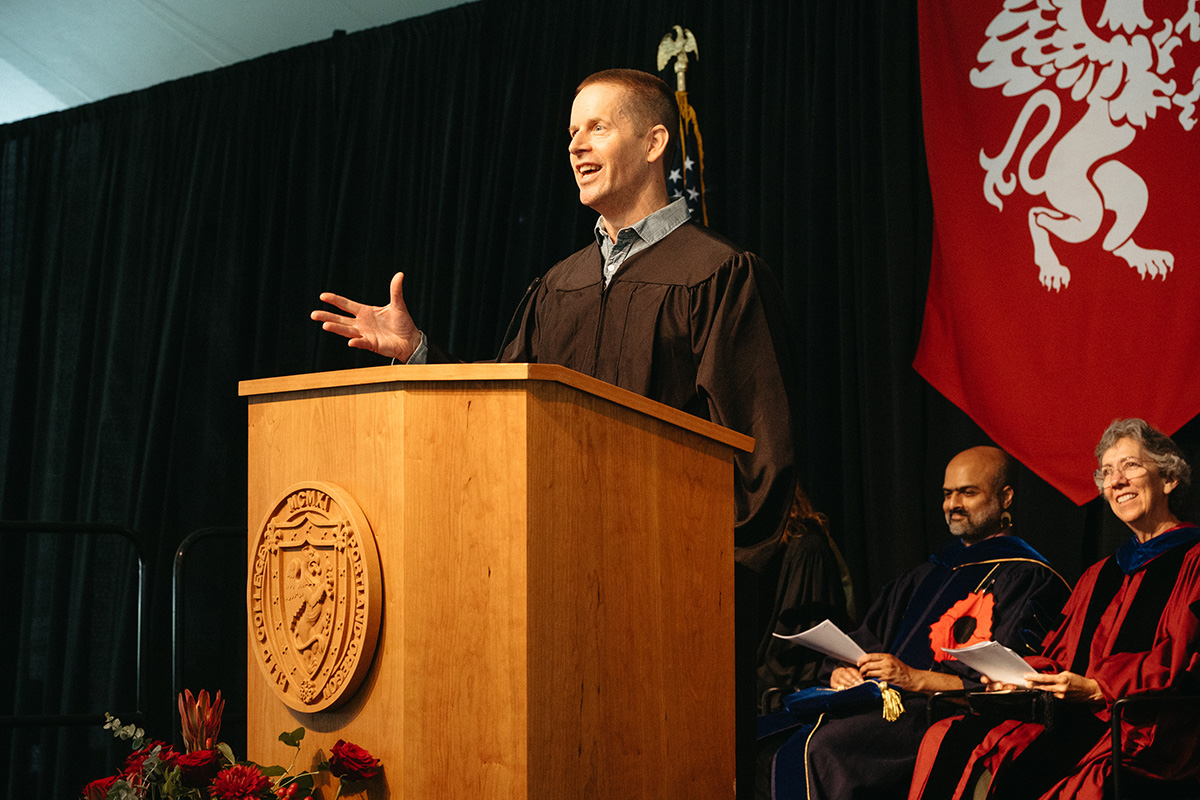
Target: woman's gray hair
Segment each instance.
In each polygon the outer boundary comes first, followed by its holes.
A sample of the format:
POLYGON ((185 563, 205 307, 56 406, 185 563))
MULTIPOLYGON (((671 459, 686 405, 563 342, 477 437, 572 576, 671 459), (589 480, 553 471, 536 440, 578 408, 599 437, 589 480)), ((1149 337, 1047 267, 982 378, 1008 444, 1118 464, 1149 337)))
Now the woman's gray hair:
MULTIPOLYGON (((1103 434, 1095 450, 1095 456, 1098 463, 1103 459, 1104 454, 1125 437, 1139 444, 1157 468, 1164 480, 1176 480, 1179 486, 1169 495, 1169 504, 1174 512, 1176 506, 1184 502, 1184 492, 1190 484, 1191 468, 1181 450, 1172 439, 1159 431, 1140 418, 1115 419, 1103 434)), ((1102 489, 1102 481, 1097 479, 1097 487, 1102 489)))

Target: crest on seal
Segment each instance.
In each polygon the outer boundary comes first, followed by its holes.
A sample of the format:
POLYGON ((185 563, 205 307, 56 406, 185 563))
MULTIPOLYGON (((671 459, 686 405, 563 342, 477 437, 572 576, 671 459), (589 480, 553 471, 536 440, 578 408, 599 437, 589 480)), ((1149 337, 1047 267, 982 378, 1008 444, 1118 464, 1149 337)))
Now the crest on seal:
POLYGON ((291 486, 268 511, 251 544, 251 567, 247 591, 249 626, 257 662, 278 697, 292 709, 313 713, 340 705, 351 696, 368 670, 377 640, 382 606, 382 582, 377 551, 370 525, 353 499, 336 485, 312 482, 291 486))

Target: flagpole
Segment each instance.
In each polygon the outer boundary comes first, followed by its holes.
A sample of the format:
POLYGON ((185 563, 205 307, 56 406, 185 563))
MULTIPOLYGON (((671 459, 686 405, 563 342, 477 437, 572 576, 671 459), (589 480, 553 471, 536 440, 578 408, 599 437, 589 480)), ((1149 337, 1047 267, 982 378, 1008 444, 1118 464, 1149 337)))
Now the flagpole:
POLYGON ((679 145, 682 158, 681 192, 686 196, 694 192, 698 196, 689 199, 689 209, 694 217, 699 210, 700 221, 707 226, 708 222, 705 185, 703 176, 704 164, 703 144, 696 112, 688 100, 686 86, 686 73, 688 66, 688 52, 698 60, 698 48, 696 40, 691 31, 676 24, 672 32, 665 35, 658 45, 657 59, 658 71, 663 71, 671 60, 675 59, 676 88, 675 95, 679 111, 679 145), (688 155, 688 132, 695 138, 695 162, 691 162, 688 155), (689 163, 695 163, 694 189, 688 190, 689 163), (691 199, 697 200, 698 209, 692 206, 691 199))

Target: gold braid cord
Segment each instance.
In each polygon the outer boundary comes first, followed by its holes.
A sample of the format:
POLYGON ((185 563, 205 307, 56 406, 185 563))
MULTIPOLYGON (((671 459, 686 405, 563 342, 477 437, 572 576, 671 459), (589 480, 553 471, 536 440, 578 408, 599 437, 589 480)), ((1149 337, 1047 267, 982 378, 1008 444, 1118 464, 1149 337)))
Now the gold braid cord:
POLYGON ((896 690, 887 686, 886 682, 880 682, 883 704, 883 718, 889 722, 894 722, 904 713, 904 709, 899 692, 896 690))
POLYGON ((707 226, 708 222, 703 172, 704 168, 704 159, 702 137, 699 129, 697 114, 687 101, 687 91, 675 91, 680 117, 680 145, 684 167, 684 177, 683 184, 686 192, 687 172, 687 149, 686 132, 689 125, 694 133, 696 140, 696 167, 698 171, 700 191, 701 213, 703 223, 707 226))
MULTIPOLYGON (((867 679, 871 682, 877 683, 881 689, 882 715, 887 722, 894 722, 905 712, 900 693, 896 690, 889 687, 886 682, 873 679, 867 679)), ((848 687, 839 687, 836 691, 841 691, 848 687)))

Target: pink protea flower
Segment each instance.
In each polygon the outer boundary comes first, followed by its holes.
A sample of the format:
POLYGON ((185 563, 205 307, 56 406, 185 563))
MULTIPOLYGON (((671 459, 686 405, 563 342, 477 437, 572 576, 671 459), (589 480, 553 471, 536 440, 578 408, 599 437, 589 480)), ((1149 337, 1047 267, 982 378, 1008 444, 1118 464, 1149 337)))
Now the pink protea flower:
POLYGON ((257 766, 249 765, 235 765, 219 772, 209 788, 212 796, 221 800, 257 800, 272 784, 257 766))
POLYGON ((216 748, 221 725, 221 720, 224 704, 220 690, 216 692, 215 700, 211 704, 207 690, 201 690, 198 697, 194 697, 190 691, 185 689, 178 701, 181 718, 182 736, 187 752, 216 748))

